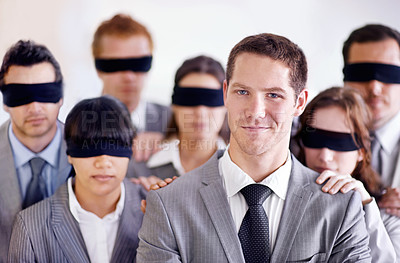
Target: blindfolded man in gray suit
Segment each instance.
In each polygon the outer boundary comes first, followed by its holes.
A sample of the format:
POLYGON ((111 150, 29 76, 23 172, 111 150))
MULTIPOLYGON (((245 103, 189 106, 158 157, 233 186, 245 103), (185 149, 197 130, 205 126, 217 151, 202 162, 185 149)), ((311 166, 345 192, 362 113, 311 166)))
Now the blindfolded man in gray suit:
POLYGON ((382 182, 387 190, 380 200, 379 205, 381 208, 385 208, 387 212, 396 216, 400 217, 400 97, 400 32, 394 29, 384 25, 374 24, 370 24, 354 30, 343 44, 343 56, 345 66, 343 70, 345 87, 354 88, 360 91, 368 105, 373 117, 373 126, 371 132, 374 138, 372 145, 372 164, 374 168, 381 176, 382 182))
POLYGON ((271 34, 261 34, 245 38, 234 47, 229 56, 226 80, 224 84, 224 98, 228 113, 228 121, 231 132, 230 144, 225 152, 218 152, 203 166, 179 178, 166 187, 148 194, 146 212, 139 235, 138 262, 309 262, 327 261, 336 262, 370 262, 368 239, 359 194, 354 192, 332 196, 321 191, 319 185, 315 183, 318 174, 302 166, 288 151, 292 118, 301 114, 307 102, 308 92, 306 88, 307 70, 306 58, 299 47, 284 37, 271 34))
POLYGON ((17 212, 44 198, 51 196, 60 185, 65 182, 70 172, 71 168, 67 161, 65 142, 63 138, 63 125, 57 119, 62 102, 62 90, 63 80, 59 65, 49 50, 44 46, 36 44, 31 41, 19 41, 8 50, 4 57, 0 72, 0 88, 3 95, 3 107, 10 116, 10 120, 6 121, 0 128, 0 256, 0 262, 6 261, 13 220, 17 212))
MULTIPOLYGON (((137 138, 135 138, 134 157, 131 161, 128 171, 127 177, 132 177, 147 176, 145 163, 151 154, 159 150, 159 144, 166 133, 168 121, 171 115, 169 107, 158 104, 145 101, 141 95, 144 88, 145 88, 152 62, 153 46, 153 41, 151 35, 145 26, 132 18, 128 15, 122 14, 117 14, 111 18, 102 22, 97 29, 94 35, 92 46, 92 51, 95 62, 97 73, 103 84, 102 94, 114 96, 123 102, 128 108, 131 114, 133 123, 138 132, 137 138)), ((157 178, 142 178, 140 179, 152 182, 157 178)))

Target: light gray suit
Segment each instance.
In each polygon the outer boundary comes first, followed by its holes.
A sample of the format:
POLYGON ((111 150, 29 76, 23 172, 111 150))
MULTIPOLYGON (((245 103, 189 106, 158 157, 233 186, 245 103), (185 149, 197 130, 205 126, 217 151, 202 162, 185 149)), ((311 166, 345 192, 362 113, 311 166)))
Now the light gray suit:
MULTIPOLYGON (((149 132, 160 132, 165 135, 167 131, 167 127, 171 117, 171 111, 170 107, 154 103, 146 102, 146 122, 144 131, 149 132)), ((128 165, 127 178, 143 176, 147 177, 151 175, 150 172, 146 166, 146 162, 136 162, 132 157, 128 165)))
MULTIPOLYGON (((22 198, 18 179, 15 166, 11 147, 8 135, 10 119, 1 125, 0 130, 0 176, 1 180, 0 185, 0 262, 6 262, 13 221, 16 215, 22 208, 22 198)), ((57 187, 65 182, 70 172, 71 168, 70 164, 68 162, 66 152, 66 145, 64 140, 62 140, 62 144, 60 148, 59 157, 57 187)), ((59 123, 61 125, 63 131, 63 124, 59 123)))
MULTIPOLYGON (((10 245, 9 262, 77 262, 81 263, 90 262, 85 243, 78 224, 69 209, 69 201, 68 196, 67 185, 65 182, 53 196, 24 210, 17 215, 13 229, 10 245)), ((140 201, 144 198, 146 193, 142 187, 133 184, 126 180, 124 181, 126 192, 124 208, 121 216, 115 243, 112 255, 111 262, 133 262, 135 258, 138 241, 137 235, 142 222, 143 214, 140 209, 140 201)))
MULTIPOLYGON (((156 191, 150 191, 147 197, 147 206, 142 227, 139 233, 139 245, 137 257, 137 262, 244 262, 240 243, 231 213, 226 194, 218 168, 218 159, 223 153, 218 151, 206 164, 181 177, 166 187, 156 191)), ((278 234, 270 262, 317 262, 321 261, 338 262, 370 262, 370 252, 368 246, 368 234, 366 230, 359 193, 354 192, 343 194, 331 195, 323 193, 318 185, 314 182, 318 174, 301 165, 293 156, 292 168, 287 195, 281 218, 278 234)))
POLYGON ((395 169, 394 170, 392 183, 391 187, 400 188, 400 152, 398 152, 397 161, 395 165, 395 169))

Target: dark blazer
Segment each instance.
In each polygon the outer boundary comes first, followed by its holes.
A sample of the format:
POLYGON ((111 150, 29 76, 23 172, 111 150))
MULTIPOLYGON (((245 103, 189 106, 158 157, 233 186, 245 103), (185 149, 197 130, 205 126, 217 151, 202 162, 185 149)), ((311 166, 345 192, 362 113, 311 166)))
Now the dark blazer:
MULTIPOLYGON (((0 262, 6 262, 13 221, 16 215, 22 208, 22 200, 19 182, 17 175, 8 133, 9 129, 10 119, 0 126, 0 176, 1 180, 0 187, 0 262)), ((66 145, 64 139, 62 142, 59 153, 59 159, 57 185, 58 186, 62 185, 67 179, 71 169, 71 166, 68 162, 66 152, 66 145)), ((62 137, 64 133, 63 129, 64 125, 59 122, 62 128, 62 137)))
MULTIPOLYGON (((78 263, 90 262, 86 247, 78 223, 70 212, 67 185, 65 182, 53 196, 34 205, 17 214, 14 225, 11 239, 8 262, 80 262, 78 263)), ((111 262, 133 262, 136 255, 136 249, 138 245, 138 232, 142 222, 143 214, 140 209, 140 201, 145 198, 146 191, 141 187, 133 184, 126 180, 124 181, 126 192, 124 208, 121 216, 111 260, 111 262)))
MULTIPOLYGON (((160 132, 165 135, 167 131, 167 127, 171 117, 171 111, 170 107, 154 103, 146 102, 146 120, 145 131, 152 132, 160 132)), ((136 162, 132 157, 128 165, 127 178, 138 177, 142 176, 147 177, 151 175, 149 171, 146 166, 146 162, 136 162)))
MULTIPOLYGON (((147 197, 147 206, 142 227, 139 233, 139 247, 137 251, 137 262, 244 262, 243 254, 218 166, 218 158, 223 154, 220 150, 204 165, 175 180, 172 184, 155 191, 150 191, 147 197)), ((336 194, 335 196, 321 192, 321 186, 315 183, 318 174, 303 166, 292 155, 292 167, 287 194, 279 226, 277 237, 270 262, 371 262, 368 244, 368 234, 366 228, 359 194, 353 191, 346 194, 336 194)))

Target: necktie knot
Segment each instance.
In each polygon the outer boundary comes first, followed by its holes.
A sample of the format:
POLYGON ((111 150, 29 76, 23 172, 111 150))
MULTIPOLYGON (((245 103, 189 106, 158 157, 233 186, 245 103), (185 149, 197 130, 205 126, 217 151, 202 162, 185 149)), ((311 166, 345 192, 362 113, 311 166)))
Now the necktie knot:
POLYGON ((242 193, 248 205, 249 206, 258 205, 262 205, 272 192, 270 188, 264 185, 258 184, 251 184, 247 186, 243 188, 242 188, 240 192, 242 193))
POLYGON ((29 162, 30 165, 32 170, 32 174, 33 176, 37 176, 40 175, 40 174, 45 163, 45 162, 46 161, 39 157, 33 157, 29 162))

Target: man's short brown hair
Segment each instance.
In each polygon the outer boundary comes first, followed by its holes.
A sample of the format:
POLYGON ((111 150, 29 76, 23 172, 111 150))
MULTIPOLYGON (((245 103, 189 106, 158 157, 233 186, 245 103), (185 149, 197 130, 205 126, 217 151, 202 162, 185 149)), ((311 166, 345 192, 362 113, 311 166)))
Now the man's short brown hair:
POLYGON ((119 37, 126 38, 137 35, 143 35, 148 39, 151 52, 153 49, 153 43, 152 38, 149 32, 145 26, 135 20, 130 16, 126 14, 116 14, 115 16, 108 20, 102 22, 95 32, 94 37, 92 44, 92 53, 95 58, 98 57, 101 52, 101 44, 100 44, 102 37, 106 35, 119 37))
POLYGON ((262 55, 281 62, 290 68, 290 75, 289 85, 294 89, 296 96, 306 87, 307 77, 307 63, 306 58, 302 50, 295 44, 286 38, 278 35, 264 33, 251 36, 245 38, 237 44, 234 47, 230 53, 227 64, 226 79, 228 83, 232 77, 237 56, 242 53, 249 53, 262 55))
POLYGON ((344 43, 342 51, 344 63, 347 64, 349 57, 350 48, 352 44, 357 43, 378 42, 387 40, 392 39, 396 41, 400 48, 400 32, 393 28, 384 25, 378 24, 368 24, 364 26, 355 30, 350 34, 348 38, 344 43))

